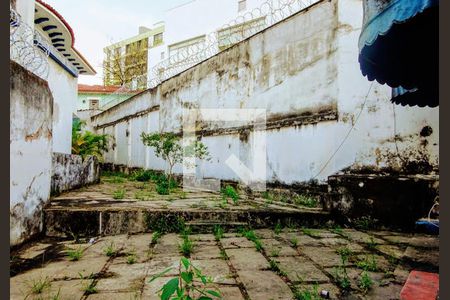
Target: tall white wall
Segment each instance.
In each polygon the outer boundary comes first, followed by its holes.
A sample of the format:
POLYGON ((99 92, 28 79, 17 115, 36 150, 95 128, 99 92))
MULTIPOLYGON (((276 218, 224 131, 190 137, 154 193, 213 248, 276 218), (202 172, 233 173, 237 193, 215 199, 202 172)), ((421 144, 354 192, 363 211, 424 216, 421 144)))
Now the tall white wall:
POLYGON ((52 114, 53 98, 46 82, 26 70, 18 64, 11 62, 10 69, 10 117, 11 121, 10 132, 10 246, 16 245, 26 240, 42 230, 42 208, 49 199, 52 161, 52 114))
MULTIPOLYGON (((115 134, 117 144, 113 155, 107 157, 108 162, 163 170, 165 165, 154 157, 150 149, 143 150, 141 140, 136 138, 147 121, 147 131, 176 132, 181 131, 182 107, 211 108, 258 108, 267 110, 266 142, 267 146, 267 181, 289 184, 317 179, 324 182, 329 175, 347 168, 355 170, 362 168, 377 170, 384 167, 396 167, 403 161, 413 158, 424 158, 435 167, 438 163, 439 144, 438 109, 394 106, 389 102, 391 91, 389 87, 367 81, 359 71, 357 43, 362 23, 362 0, 334 0, 319 2, 308 10, 299 13, 237 45, 166 81, 155 88, 134 97, 107 111, 93 117, 93 123, 98 129, 115 134), (423 138, 419 133, 426 126, 430 126, 434 132, 429 136, 423 138), (125 126, 130 133, 126 138, 125 126), (151 110, 158 105, 160 110, 151 110)), ((250 145, 255 133, 231 129, 242 126, 242 122, 214 123, 204 122, 200 124, 206 132, 202 138, 212 156, 211 162, 202 162, 198 169, 201 176, 238 181, 238 176, 224 163, 232 153, 250 168, 253 155, 250 145)))
POLYGON ((54 98, 53 115, 53 151, 61 153, 70 154, 71 152, 71 141, 72 123, 73 115, 76 111, 77 99, 77 78, 70 74, 49 57, 49 71, 48 80, 49 86, 54 98))

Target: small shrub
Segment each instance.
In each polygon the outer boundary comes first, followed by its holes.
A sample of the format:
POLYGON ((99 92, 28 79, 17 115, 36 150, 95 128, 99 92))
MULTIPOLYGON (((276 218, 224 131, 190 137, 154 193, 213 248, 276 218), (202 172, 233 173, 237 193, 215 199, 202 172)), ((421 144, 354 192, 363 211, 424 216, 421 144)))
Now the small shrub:
POLYGON ((227 185, 226 187, 221 189, 221 193, 224 200, 228 199, 228 198, 232 199, 233 203, 236 205, 239 199, 239 195, 235 189, 231 186, 227 185))
POLYGON ((150 170, 139 170, 134 172, 133 172, 131 176, 130 177, 131 180, 142 182, 146 182, 151 180, 155 176, 155 172, 150 170))
POLYGON ((123 199, 125 195, 126 192, 125 189, 119 189, 113 192, 113 198, 116 199, 123 199))
POLYGON ((109 257, 116 256, 118 253, 118 248, 117 250, 113 242, 111 242, 104 250, 105 255, 109 257))
POLYGON ((81 247, 76 248, 78 249, 70 249, 66 250, 66 253, 69 258, 70 261, 77 261, 82 258, 83 251, 81 247))
POLYGON ((369 290, 370 290, 373 284, 373 282, 371 278, 367 272, 365 271, 363 271, 360 278, 359 282, 359 286, 365 293, 369 290))
MULTIPOLYGON (((209 300, 222 299, 221 293, 218 289, 210 288, 209 287, 213 282, 211 278, 203 275, 201 270, 194 266, 192 264, 189 260, 183 257, 180 263, 179 273, 177 277, 171 279, 164 284, 162 288, 158 290, 161 298, 165 300, 172 299, 181 299, 204 300, 211 299, 209 300), (195 298, 194 297, 193 292, 201 294, 195 298), (175 293, 176 298, 172 297, 175 293)), ((150 283, 168 273, 173 268, 169 268, 164 271, 152 277, 149 282, 150 283)))
POLYGON ((219 240, 223 237, 224 231, 220 225, 215 225, 213 230, 216 242, 217 241, 221 241, 219 240))

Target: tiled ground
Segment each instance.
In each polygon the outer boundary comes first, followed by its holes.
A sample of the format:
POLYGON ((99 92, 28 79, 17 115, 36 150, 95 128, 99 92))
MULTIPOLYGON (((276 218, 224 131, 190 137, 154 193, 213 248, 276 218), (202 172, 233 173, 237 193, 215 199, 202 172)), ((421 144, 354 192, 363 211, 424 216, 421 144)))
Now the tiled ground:
MULTIPOLYGON (((410 235, 392 232, 363 232, 351 229, 336 230, 318 229, 285 229, 277 234, 273 229, 260 229, 254 231, 264 249, 257 251, 255 243, 236 233, 227 233, 217 242, 213 234, 193 234, 188 237, 195 243, 190 261, 213 279, 215 287, 219 289, 224 299, 317 299, 300 297, 313 288, 330 291, 331 299, 397 299, 409 271, 413 268, 438 272, 439 237, 420 235, 410 235), (341 249, 350 249, 349 258, 345 268, 351 284, 349 292, 339 288, 337 268, 342 267, 341 249), (363 262, 370 266, 368 273, 373 283, 366 293, 359 285, 363 269, 363 262)), ((21 271, 10 279, 11 287, 11 299, 62 299, 159 299, 157 292, 170 278, 177 274, 181 256, 178 246, 182 239, 176 234, 165 234, 155 243, 150 243, 153 236, 148 234, 102 237, 93 243, 79 244, 46 240, 33 244, 12 256, 12 265, 22 267, 21 271), (65 253, 66 248, 78 249, 83 249, 82 257, 77 261, 70 261, 65 253), (161 278, 149 283, 150 278, 169 267, 174 268, 161 278), (110 257, 105 255, 105 250, 112 244, 118 255, 110 257), (45 285, 40 294, 32 294, 46 278, 50 284, 45 285), (90 284, 95 293, 89 295, 85 290, 90 284), (134 262, 129 265, 130 256, 126 253, 134 253, 134 262)))

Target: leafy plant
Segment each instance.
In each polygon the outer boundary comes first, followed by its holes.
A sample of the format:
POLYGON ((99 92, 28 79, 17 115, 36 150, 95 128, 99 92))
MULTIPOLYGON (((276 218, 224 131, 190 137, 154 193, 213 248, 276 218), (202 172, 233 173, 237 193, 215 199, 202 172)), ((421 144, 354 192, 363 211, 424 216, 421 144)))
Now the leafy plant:
POLYGON ((188 235, 184 235, 186 236, 183 236, 183 241, 180 245, 179 243, 179 249, 180 253, 184 255, 186 257, 190 257, 194 247, 194 243, 190 239, 188 235))
POLYGON ((294 299, 297 300, 319 300, 322 298, 319 296, 318 285, 316 284, 311 288, 301 290, 295 289, 294 292, 294 299))
POLYGON ((83 251, 81 247, 76 248, 78 249, 70 249, 66 250, 66 253, 69 258, 70 261, 77 261, 82 258, 83 251))
MULTIPOLYGON (((184 147, 181 144, 181 139, 172 133, 159 133, 147 134, 142 131, 141 138, 144 145, 154 148, 156 156, 161 158, 166 161, 168 165, 168 169, 166 173, 169 183, 171 183, 173 175, 173 167, 178 163, 182 163, 184 157, 191 157, 209 160, 209 154, 206 147, 203 143, 196 141, 184 147)), ((165 193, 165 187, 161 186, 159 190, 165 193)), ((167 189, 169 193, 171 187, 168 183, 167 189)))
POLYGON ((371 278, 367 272, 368 271, 363 271, 361 274, 361 276, 359 282, 359 287, 365 292, 366 292, 372 288, 373 282, 371 278))
POLYGON ((118 248, 117 250, 113 242, 111 242, 104 250, 105 255, 109 257, 114 256, 116 256, 118 253, 118 248))
POLYGON ((113 198, 116 199, 123 199, 125 197, 125 193, 126 193, 125 189, 118 189, 113 192, 113 198))
POLYGON ((228 198, 232 199, 233 203, 236 205, 239 199, 239 195, 236 190, 232 186, 228 185, 226 187, 221 189, 221 193, 224 200, 225 200, 228 198))
POLYGON ((345 265, 340 267, 335 267, 334 271, 334 275, 337 285, 341 288, 345 290, 347 290, 349 289, 351 285, 350 281, 345 265))
MULTIPOLYGON (((188 259, 183 257, 180 262, 179 273, 177 277, 171 279, 162 286, 158 291, 161 300, 177 299, 180 300, 206 300, 221 299, 221 294, 219 290, 215 288, 209 288, 209 285, 213 283, 212 279, 202 274, 202 271, 193 265, 188 259)), ((164 271, 152 277, 149 282, 150 283, 156 279, 161 277, 173 269, 169 268, 164 271)))
POLYGON ((374 255, 371 255, 370 258, 366 255, 364 259, 359 261, 356 263, 357 267, 358 267, 366 271, 370 271, 374 272, 378 271, 379 268, 378 267, 377 261, 374 255))
POLYGON ((75 119, 72 125, 72 154, 80 155, 84 160, 87 156, 92 155, 96 157, 101 161, 103 160, 103 153, 108 151, 109 135, 105 134, 97 134, 87 131, 83 131, 83 127, 86 122, 75 119))
POLYGON ((220 241, 220 240, 223 236, 224 232, 223 228, 219 225, 215 225, 213 229, 214 234, 215 238, 216 241, 220 241))
POLYGON ((138 170, 134 172, 131 174, 130 179, 141 182, 145 182, 150 181, 150 180, 155 178, 156 177, 156 173, 154 171, 150 170, 138 170))
POLYGON ((339 254, 341 257, 342 264, 344 264, 348 261, 349 257, 353 254, 351 250, 347 247, 341 247, 336 250, 337 254, 339 254))

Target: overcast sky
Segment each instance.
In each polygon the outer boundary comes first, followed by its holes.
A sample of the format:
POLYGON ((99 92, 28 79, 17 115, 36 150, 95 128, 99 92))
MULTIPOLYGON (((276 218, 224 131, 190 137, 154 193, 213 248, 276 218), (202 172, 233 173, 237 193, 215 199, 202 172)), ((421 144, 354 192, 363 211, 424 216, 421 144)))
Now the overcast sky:
POLYGON ((116 42, 130 37, 137 34, 139 26, 153 27, 152 25, 164 19, 164 13, 166 10, 184 3, 189 2, 189 0, 81 0, 43 0, 47 3, 54 7, 66 20, 73 29, 75 36, 75 46, 96 70, 98 75, 92 76, 79 76, 79 83, 90 84, 102 84, 102 74, 101 65, 103 58, 103 48, 112 42, 116 42))

